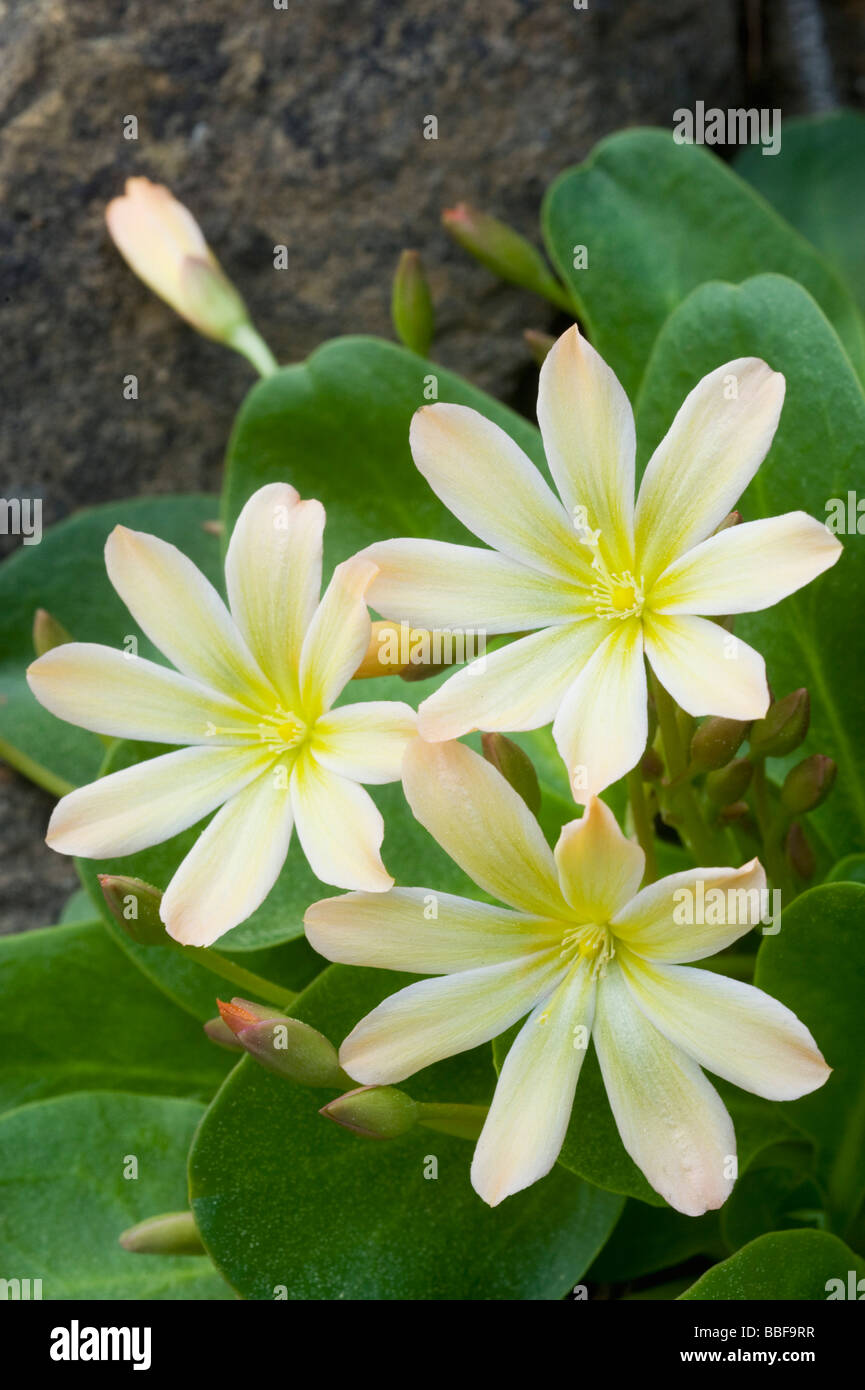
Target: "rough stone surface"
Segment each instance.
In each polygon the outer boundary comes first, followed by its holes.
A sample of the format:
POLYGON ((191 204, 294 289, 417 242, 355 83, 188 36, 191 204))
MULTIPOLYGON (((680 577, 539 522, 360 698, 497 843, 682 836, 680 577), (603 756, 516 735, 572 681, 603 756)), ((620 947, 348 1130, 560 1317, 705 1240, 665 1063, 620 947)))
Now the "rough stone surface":
MULTIPOLYGON (((46 524, 85 504, 133 494, 216 487, 233 412, 253 378, 245 361, 192 333, 132 277, 105 235, 102 210, 130 173, 165 181, 194 212, 280 361, 299 359, 326 337, 360 331, 389 335, 389 279, 403 246, 422 250, 437 304, 439 360, 529 410, 536 377, 520 335, 524 327, 552 328, 555 312, 529 295, 501 285, 449 242, 439 225, 440 209, 465 197, 536 237, 541 192, 559 170, 583 158, 600 137, 627 124, 669 124, 678 105, 739 104, 766 68, 766 55, 740 22, 739 0, 695 4, 690 0, 591 0, 584 11, 564 0, 275 0, 207 0, 86 0, 0 0, 0 123, 0 198, 5 402, 0 423, 0 492, 42 497, 46 524), (139 401, 122 400, 122 377, 139 377, 139 401), (122 138, 126 115, 139 118, 138 141, 122 138), (273 269, 275 245, 288 247, 289 269, 273 269), (438 117, 438 140, 422 138, 427 115, 438 117)), ((0 844, 7 867, 0 872, 7 928, 51 919, 73 878, 39 846, 26 872, 26 828, 36 843, 45 800, 22 787, 0 844)), ((848 3, 833 11, 831 43, 845 57, 837 79, 840 97, 854 95, 862 74, 850 57, 858 7, 848 3)))

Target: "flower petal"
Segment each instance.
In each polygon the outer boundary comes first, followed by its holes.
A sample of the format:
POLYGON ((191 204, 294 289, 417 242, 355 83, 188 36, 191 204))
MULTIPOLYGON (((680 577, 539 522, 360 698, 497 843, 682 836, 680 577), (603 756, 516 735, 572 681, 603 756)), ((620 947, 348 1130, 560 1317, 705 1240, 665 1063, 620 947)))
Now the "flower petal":
POLYGON ((764 659, 758 652, 719 625, 703 618, 685 615, 669 617, 647 612, 644 616, 646 654, 660 682, 683 709, 694 716, 713 715, 744 721, 764 717, 770 702, 764 659))
POLYGON ((843 548, 825 525, 800 510, 768 519, 732 526, 685 553, 664 571, 652 589, 650 600, 652 611, 667 614, 719 615, 758 611, 774 605, 812 580, 837 561, 843 548))
POLYGON ((565 971, 557 951, 424 980, 393 994, 357 1024, 339 1049, 340 1065, 361 1084, 388 1084, 400 1081, 430 1064, 488 1042, 533 1008, 539 999, 549 995, 565 971))
POLYGON ((703 378, 690 392, 646 468, 638 496, 635 521, 637 570, 648 592, 657 576, 688 549, 710 536, 742 494, 767 453, 778 424, 785 393, 785 378, 757 358, 740 358, 723 365, 703 378))
POLYGON ((555 483, 573 521, 599 533, 599 546, 608 566, 613 572, 629 569, 633 561, 635 434, 632 406, 614 373, 574 326, 562 335, 549 352, 541 368, 537 412, 547 458, 555 483))
POLYGON ((384 892, 393 885, 393 879, 385 870, 379 855, 384 833, 383 818, 368 793, 355 783, 320 766, 308 749, 304 749, 296 760, 291 777, 291 797, 297 832, 305 855, 315 875, 324 882, 342 888, 384 892))
POLYGON ((700 959, 720 951, 767 918, 769 902, 764 868, 756 858, 737 869, 725 867, 687 869, 648 885, 614 915, 611 924, 616 935, 634 952, 652 961, 675 963, 700 959))
POLYGON ((312 731, 311 746, 315 759, 322 766, 352 781, 379 784, 400 780, 405 751, 410 741, 416 737, 417 714, 408 704, 395 701, 370 701, 340 707, 323 714, 317 721, 312 731))
POLYGON ((537 728, 552 721, 575 677, 605 636, 608 625, 601 620, 585 620, 532 633, 474 661, 456 673, 418 707, 420 736, 434 742, 456 738, 475 729, 517 731, 537 728))
POLYGON ((495 1206, 506 1197, 531 1185, 549 1172, 559 1154, 571 1114, 576 1085, 588 1043, 594 1013, 595 983, 589 967, 572 970, 550 998, 538 1004, 511 1046, 500 1075, 490 1110, 475 1150, 471 1170, 472 1186, 489 1205, 495 1206))
POLYGON ((809 1031, 791 1010, 755 986, 698 968, 674 965, 651 965, 623 951, 619 962, 633 997, 647 1018, 670 1042, 717 1075, 746 1090, 772 1100, 793 1100, 822 1086, 831 1073, 809 1031))
POLYGON ((563 892, 574 911, 575 920, 581 923, 606 923, 615 912, 631 900, 639 888, 645 867, 645 855, 641 848, 623 834, 611 810, 600 800, 592 797, 582 818, 570 822, 563 827, 555 849, 555 857, 563 892))
POLYGON ((310 723, 330 707, 359 666, 369 646, 371 625, 366 599, 367 589, 376 572, 376 566, 360 554, 336 567, 330 582, 313 616, 303 641, 299 668, 300 696, 304 715, 310 723))
POLYGON ((46 841, 57 852, 91 858, 111 857, 133 853, 164 841, 192 825, 241 790, 261 772, 274 755, 260 749, 215 747, 187 747, 123 769, 71 792, 57 804, 50 819, 46 841))
POLYGON ((234 527, 225 562, 227 591, 232 615, 258 663, 276 687, 288 709, 296 702, 299 659, 303 640, 318 603, 321 585, 322 539, 326 513, 320 502, 313 499, 301 501, 296 489, 287 484, 273 483, 259 489, 248 499, 234 527))
POLYGON ((395 539, 370 546, 363 554, 380 568, 367 593, 369 603, 386 618, 432 628, 480 630, 489 635, 532 629, 569 621, 582 612, 592 611, 585 587, 559 577, 550 576, 495 551, 431 540, 395 539))
POLYGON ((553 724, 553 737, 568 770, 574 800, 584 804, 629 771, 643 754, 648 732, 647 695, 641 624, 636 618, 617 622, 586 664, 566 694, 553 724))
POLYGON ((106 542, 105 557, 109 579, 141 629, 180 671, 236 698, 259 701, 270 708, 276 700, 276 692, 260 670, 217 591, 193 563, 174 546, 154 536, 117 525, 106 542))
POLYGON ((413 814, 457 864, 482 888, 511 906, 528 913, 556 917, 567 915, 567 908, 558 883, 554 859, 541 830, 522 798, 490 763, 463 744, 455 742, 431 744, 418 740, 406 752, 403 773, 404 790, 413 814))
POLYGON ((693 1060, 665 1039, 635 1003, 620 968, 614 962, 599 983, 594 1026, 595 1044, 607 1093, 623 1145, 655 1190, 676 1210, 694 1217, 721 1206, 732 1190, 736 1143, 732 1122, 717 1092, 693 1060))
POLYGON ((588 556, 583 555, 567 514, 534 464, 506 432, 472 408, 450 403, 438 403, 418 409, 411 422, 410 444, 416 466, 445 505, 470 530, 489 545, 543 573, 571 580, 589 573, 588 556))
POLYGON ((535 917, 433 890, 414 888, 395 888, 384 894, 349 893, 313 904, 305 914, 306 934, 312 946, 327 959, 344 963, 419 973, 453 973, 516 959, 538 951, 559 948, 562 932, 561 921, 535 917))
POLYGON ((164 743, 224 745, 257 742, 260 715, 223 695, 168 668, 111 647, 90 643, 66 643, 48 651, 27 670, 27 682, 39 702, 55 715, 81 727, 118 738, 149 740, 164 743))
POLYGON ((161 901, 160 914, 170 936, 182 943, 204 948, 250 916, 266 897, 276 880, 287 855, 292 828, 291 798, 288 787, 275 776, 277 765, 273 766, 228 801, 215 816, 175 872, 161 901))

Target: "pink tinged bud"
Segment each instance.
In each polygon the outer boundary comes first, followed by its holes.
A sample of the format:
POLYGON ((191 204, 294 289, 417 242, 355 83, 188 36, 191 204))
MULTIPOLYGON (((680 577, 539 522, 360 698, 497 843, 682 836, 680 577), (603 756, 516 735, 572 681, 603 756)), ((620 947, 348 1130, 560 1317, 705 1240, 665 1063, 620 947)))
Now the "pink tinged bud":
POLYGON ((299 1020, 290 1018, 268 1006, 264 1006, 239 998, 233 998, 230 1003, 217 1000, 221 1019, 239 1045, 265 1068, 299 1085, 339 1089, 351 1080, 339 1066, 337 1050, 327 1038, 309 1025, 299 1020))
POLYGON ((62 625, 46 609, 38 608, 34 614, 33 631, 32 635, 34 649, 37 657, 58 646, 74 641, 74 639, 62 625))
POLYGON ((119 1243, 126 1251, 142 1254, 175 1255, 202 1255, 206 1252, 199 1235, 192 1213, 187 1211, 163 1214, 146 1219, 123 1232, 119 1238, 119 1243))
POLYGON ((232 1031, 220 1016, 208 1021, 203 1025, 203 1029, 208 1038, 217 1045, 227 1050, 240 1053, 244 1052, 244 1047, 237 1039, 232 1031))
POLYGON ((785 841, 785 851, 788 862, 799 877, 805 880, 810 880, 814 875, 816 868, 816 856, 799 822, 795 820, 790 826, 785 841))
POLYGON ((160 890, 136 878, 118 875, 99 875, 98 879, 108 908, 114 918, 134 941, 141 945, 164 945, 169 944, 164 924, 159 916, 159 908, 163 894, 160 890))
POLYGON ((405 250, 401 254, 393 284, 391 304, 392 321, 398 337, 406 347, 422 356, 427 355, 434 333, 434 312, 428 284, 419 254, 415 251, 405 250))
POLYGON ((325 1105, 319 1112, 339 1125, 367 1138, 383 1140, 396 1138, 412 1129, 417 1124, 419 1107, 406 1093, 389 1086, 366 1086, 348 1092, 325 1105))
POLYGON ((532 291, 572 313, 572 305, 566 292, 553 275, 539 251, 516 231, 501 221, 462 202, 455 207, 444 211, 442 215, 443 226, 460 245, 500 278, 532 291))
POLYGON ((786 810, 794 815, 800 815, 815 809, 829 796, 837 774, 837 764, 828 756, 816 754, 805 759, 790 770, 781 788, 781 803, 786 810))
POLYGON ((753 724, 750 737, 750 748, 753 756, 762 757, 770 756, 779 757, 785 756, 801 745, 807 734, 810 721, 810 699, 808 689, 803 687, 772 704, 765 717, 753 724))
POLYGON ((145 178, 127 179, 125 195, 112 200, 105 211, 109 233, 130 267, 149 288, 204 335, 232 347, 247 357, 263 376, 277 369, 272 354, 253 328, 244 302, 217 262, 193 216, 166 188, 145 178))
POLYGON ((482 733, 482 749, 484 758, 496 768, 519 794, 536 817, 540 809, 541 794, 537 773, 531 760, 522 748, 514 742, 498 732, 482 733))

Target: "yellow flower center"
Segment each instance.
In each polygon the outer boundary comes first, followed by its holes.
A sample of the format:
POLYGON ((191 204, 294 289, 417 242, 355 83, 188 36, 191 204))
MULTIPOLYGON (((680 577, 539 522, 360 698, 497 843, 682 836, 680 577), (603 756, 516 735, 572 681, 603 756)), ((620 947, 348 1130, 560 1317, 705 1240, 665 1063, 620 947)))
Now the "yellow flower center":
POLYGON ((306 736, 308 726, 292 711, 287 711, 278 705, 273 715, 259 723, 258 728, 261 741, 273 746, 274 752, 283 752, 296 748, 306 736))
POLYGON ((599 579, 592 587, 592 596, 595 601, 595 612, 597 616, 612 619, 623 619, 641 614, 645 600, 642 587, 630 571, 610 574, 599 564, 594 564, 599 579))
POLYGON ((560 958, 569 963, 586 962, 595 976, 603 976, 606 972, 607 963, 615 956, 614 938, 607 924, 589 924, 571 927, 563 934, 560 958))

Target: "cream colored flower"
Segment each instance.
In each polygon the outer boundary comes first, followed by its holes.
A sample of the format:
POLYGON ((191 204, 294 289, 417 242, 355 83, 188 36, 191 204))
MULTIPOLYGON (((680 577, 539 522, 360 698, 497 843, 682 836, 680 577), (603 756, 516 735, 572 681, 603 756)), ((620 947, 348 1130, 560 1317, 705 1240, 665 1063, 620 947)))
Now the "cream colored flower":
POLYGON ((472 1165, 473 1187, 492 1206, 547 1174, 561 1150, 590 1033, 622 1142, 653 1187, 676 1209, 692 1216, 722 1205, 733 1185, 736 1140, 728 1112, 701 1067, 766 1098, 791 1100, 820 1086, 830 1073, 809 1032, 790 1010, 751 985, 682 964, 722 950, 760 920, 765 874, 756 860, 740 868, 694 868, 638 890, 644 870, 643 850, 623 836, 607 806, 594 799, 581 819, 564 826, 554 853, 520 797, 491 765, 460 743, 416 744, 406 754, 403 785, 415 816, 477 885, 509 906, 498 907, 420 888, 398 888, 382 896, 353 893, 316 903, 305 914, 309 942, 329 960, 435 975, 388 998, 358 1024, 342 1045, 339 1063, 361 1084, 394 1084, 432 1063, 487 1042, 528 1015, 506 1058, 472 1165), (680 912, 683 901, 706 902, 715 889, 713 912, 680 912))
POLYGON ((238 349, 265 375, 277 367, 273 357, 250 323, 246 306, 218 263, 191 213, 163 186, 141 177, 127 179, 125 194, 110 201, 106 210, 106 221, 111 236, 129 266, 146 285, 203 334, 238 349))
POLYGON ((763 657, 706 617, 758 610, 776 603, 835 563, 842 547, 823 524, 800 511, 740 525, 713 535, 757 470, 773 439, 784 397, 784 378, 758 359, 742 358, 719 367, 694 387, 650 461, 634 506, 635 438, 631 406, 614 374, 574 326, 556 342, 541 368, 538 416, 550 470, 562 500, 558 501, 533 463, 501 429, 472 409, 444 402, 423 408, 412 419, 411 443, 415 464, 450 510, 492 550, 412 538, 385 541, 364 551, 380 568, 367 597, 384 617, 431 628, 468 628, 493 634, 535 630, 455 674, 419 707, 419 732, 427 741, 454 739, 473 729, 513 731, 550 723, 578 801, 585 802, 634 766, 646 746, 647 728, 646 656, 664 688, 692 715, 712 714, 747 720, 765 715, 769 699, 763 657))
POLYGON ((169 838, 219 809, 177 870, 162 900, 161 915, 171 936, 186 944, 207 945, 249 916, 268 894, 284 862, 294 824, 313 873, 336 886, 382 892, 394 883, 381 862, 382 817, 362 784, 399 780, 403 753, 415 733, 416 716, 408 704, 374 701, 331 708, 366 653, 371 627, 364 596, 376 567, 358 556, 338 567, 320 602, 324 508, 285 484, 270 484, 250 497, 234 528, 225 563, 230 612, 208 580, 177 548, 153 536, 116 526, 105 546, 109 579, 143 631, 177 670, 98 644, 70 643, 51 649, 28 669, 28 681, 38 701, 62 719, 106 735, 188 746, 112 774, 63 797, 52 814, 46 841, 59 852, 97 859, 133 853, 169 838))

